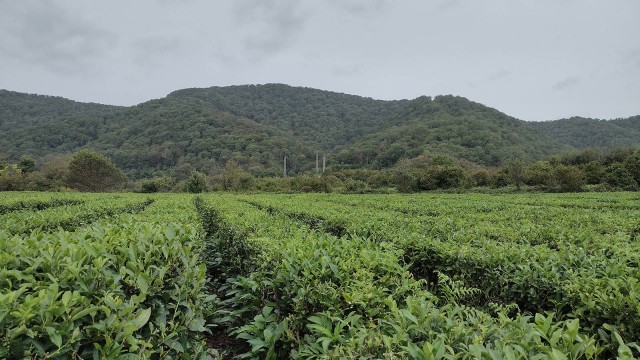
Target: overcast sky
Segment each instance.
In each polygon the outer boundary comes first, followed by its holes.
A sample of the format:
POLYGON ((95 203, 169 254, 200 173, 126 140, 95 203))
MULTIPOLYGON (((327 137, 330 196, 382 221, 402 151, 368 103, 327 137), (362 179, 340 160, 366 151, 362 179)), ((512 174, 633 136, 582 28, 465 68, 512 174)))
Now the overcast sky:
POLYGON ((83 102, 130 105, 166 96, 169 92, 183 88, 272 83, 304 86, 382 99, 409 99, 424 95, 454 94, 466 97, 524 120, 548 120, 577 115, 604 119, 640 115, 640 0, 229 0, 109 0, 0 0, 0 89, 60 96, 83 102))

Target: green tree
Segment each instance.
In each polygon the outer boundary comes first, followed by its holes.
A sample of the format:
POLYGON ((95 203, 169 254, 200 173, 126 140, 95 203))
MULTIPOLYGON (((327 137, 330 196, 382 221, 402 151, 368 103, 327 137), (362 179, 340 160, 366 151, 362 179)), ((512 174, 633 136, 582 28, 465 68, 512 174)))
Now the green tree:
POLYGON ((245 171, 233 160, 229 160, 226 164, 222 174, 223 184, 223 190, 231 190, 235 191, 240 190, 247 190, 251 188, 253 184, 253 177, 249 173, 245 171))
POLYGON ((584 176, 582 172, 578 167, 572 166, 559 166, 554 169, 554 173, 556 181, 559 186, 560 191, 567 192, 575 192, 582 191, 584 184, 585 186, 584 176))
POLYGON ((33 172, 35 168, 35 160, 32 158, 28 156, 23 156, 17 165, 23 174, 25 174, 33 172))
POLYGON ((206 178, 205 174, 196 171, 192 173, 191 177, 186 181, 185 187, 185 191, 192 193, 199 193, 207 191, 206 178))
POLYGON ((623 163, 625 167, 630 173, 638 184, 640 184, 640 150, 636 150, 631 156, 627 157, 623 163))
POLYGON ((407 193, 412 192, 419 190, 419 186, 417 177, 411 172, 407 171, 396 171, 393 175, 392 180, 392 184, 396 187, 399 192, 407 193))
POLYGON ((22 175, 20 170, 16 164, 6 165, 3 169, 0 169, 0 191, 17 191, 24 190, 24 179, 22 175))
POLYGON ((525 170, 524 164, 522 160, 518 159, 509 162, 506 168, 510 177, 518 190, 519 190, 524 180, 525 170))
POLYGON ((606 167, 601 163, 597 161, 592 161, 582 166, 582 170, 584 174, 586 183, 589 184, 600 184, 603 180, 606 174, 606 167))
POLYGON ((102 155, 91 150, 81 150, 73 155, 69 163, 69 167, 67 177, 67 184, 71 187, 81 191, 98 192, 116 188, 125 183, 126 178, 120 169, 114 164, 112 160, 102 155))
MULTIPOLYGON (((527 185, 536 186, 547 188, 554 186, 554 167, 547 161, 539 161, 534 163, 527 166, 525 170, 525 182, 527 185)), ((556 166, 562 166, 561 164, 556 166)))
POLYGON ((491 176, 489 172, 487 170, 483 169, 479 169, 479 170, 474 171, 471 175, 472 180, 476 187, 477 186, 486 186, 490 185, 491 180, 491 176))
POLYGON ((505 168, 501 168, 497 173, 494 179, 493 186, 497 188, 504 187, 505 187, 513 183, 513 180, 510 175, 508 170, 505 168))
POLYGON ((617 189, 628 190, 637 190, 638 185, 632 175, 624 165, 620 163, 614 163, 607 167, 607 172, 603 180, 609 185, 617 189))
POLYGON ((631 147, 619 147, 612 150, 604 156, 603 161, 604 165, 608 166, 614 163, 621 163, 625 161, 625 159, 633 155, 634 151, 631 147))
POLYGON ((65 186, 67 178, 68 178, 70 157, 68 156, 53 156, 45 159, 41 172, 43 177, 46 182, 46 186, 48 189, 56 191, 65 186))
POLYGON ((468 186, 469 182, 468 176, 461 167, 437 165, 431 167, 425 171, 422 172, 418 180, 420 188, 423 190, 447 189, 456 188, 463 188, 468 186))

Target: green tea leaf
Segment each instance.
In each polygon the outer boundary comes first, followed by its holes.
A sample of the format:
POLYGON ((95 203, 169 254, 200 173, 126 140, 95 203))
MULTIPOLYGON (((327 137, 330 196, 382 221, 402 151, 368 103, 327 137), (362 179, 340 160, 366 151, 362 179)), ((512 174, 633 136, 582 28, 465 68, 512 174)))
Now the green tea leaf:
POLYGON ((133 321, 132 319, 132 324, 134 325, 136 330, 137 330, 143 327, 148 321, 150 317, 151 313, 151 308, 147 308, 139 312, 137 316, 133 321))
POLYGON ((58 331, 58 330, 52 327, 47 327, 44 329, 48 332, 49 338, 55 346, 56 345, 59 349, 62 345, 62 337, 58 331))

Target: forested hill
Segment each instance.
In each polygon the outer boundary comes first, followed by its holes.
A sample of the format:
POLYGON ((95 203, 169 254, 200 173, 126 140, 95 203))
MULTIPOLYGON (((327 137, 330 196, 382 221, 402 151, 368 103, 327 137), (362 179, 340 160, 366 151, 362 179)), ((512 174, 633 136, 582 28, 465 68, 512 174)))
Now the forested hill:
POLYGON ((425 152, 443 153, 484 165, 497 165, 509 160, 531 161, 564 151, 571 150, 570 146, 564 145, 536 131, 528 123, 506 115, 496 110, 460 97, 447 95, 433 98, 423 96, 409 102, 385 122, 385 128, 380 131, 370 134, 357 143, 341 151, 338 155, 340 163, 360 165, 371 164, 376 167, 390 167, 402 158, 413 158, 425 152))
POLYGON ((0 89, 0 129, 4 130, 17 127, 25 127, 35 125, 40 125, 47 122, 54 122, 59 119, 80 116, 105 115, 110 113, 119 108, 116 106, 104 105, 92 103, 83 103, 70 100, 61 97, 21 93, 17 92, 4 90, 0 89))
POLYGON ((261 124, 273 126, 285 131, 291 135, 313 144, 321 151, 330 150, 358 139, 367 134, 374 132, 385 126, 388 118, 406 104, 408 100, 394 101, 385 101, 333 92, 301 87, 295 87, 279 84, 269 84, 265 85, 250 85, 223 87, 214 87, 203 89, 184 89, 169 94, 168 98, 191 98, 198 99, 218 109, 253 120, 261 124))
POLYGON ((540 132, 546 134, 559 142, 570 145, 578 149, 593 147, 597 147, 605 149, 612 149, 617 147, 632 146, 637 146, 640 142, 640 116, 633 116, 633 117, 611 120, 602 120, 589 118, 577 117, 552 121, 540 122, 531 123, 533 127, 540 132))
MULTIPOLYGON (((82 148, 92 148, 110 157, 134 179, 169 174, 175 171, 190 172, 194 170, 215 172, 224 166, 227 160, 234 159, 246 169, 257 175, 276 175, 279 171, 283 156, 289 155, 291 171, 301 171, 300 164, 306 164, 306 159, 311 157, 314 147, 279 129, 222 111, 197 99, 189 98, 168 97, 162 99, 149 101, 136 106, 119 108, 115 107, 103 113, 88 113, 86 109, 81 107, 75 112, 66 112, 58 116, 57 106, 70 107, 65 101, 47 105, 52 107, 49 116, 41 116, 27 126, 3 126, 0 141, 0 154, 15 160, 26 154, 37 159, 57 154, 67 154, 82 148)), ((2 123, 16 122, 18 117, 13 111, 14 116, 5 118, 2 123)), ((0 109, 5 106, 0 93, 0 109)))
MULTIPOLYGON (((508 116, 496 110, 460 97, 449 96, 423 97, 412 100, 384 101, 326 91, 275 84, 178 90, 161 99, 149 101, 136 106, 124 107, 80 103, 57 97, 24 94, 0 90, 0 156, 14 161, 25 155, 41 160, 46 157, 68 154, 82 148, 92 148, 110 157, 134 179, 197 170, 213 174, 218 173, 228 160, 234 160, 254 175, 276 175, 281 173, 283 156, 287 156, 289 171, 294 174, 314 169, 316 152, 327 153, 329 167, 361 167, 384 168, 394 166, 400 159, 416 157, 425 151, 443 153, 485 165, 496 165, 514 158, 534 160, 579 146, 570 137, 551 139, 560 132, 553 130, 546 134, 549 123, 532 124, 508 116)), ((637 126, 638 119, 627 119, 630 127, 637 126)), ((624 121, 618 121, 615 126, 619 128, 624 121)))

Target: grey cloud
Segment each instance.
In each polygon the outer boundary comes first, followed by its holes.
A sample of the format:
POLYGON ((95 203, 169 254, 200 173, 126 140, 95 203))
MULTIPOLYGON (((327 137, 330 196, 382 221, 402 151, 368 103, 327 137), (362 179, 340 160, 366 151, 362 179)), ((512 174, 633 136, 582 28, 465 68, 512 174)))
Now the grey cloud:
POLYGON ((351 77, 361 73, 362 69, 362 64, 351 64, 353 65, 341 66, 335 66, 331 68, 331 74, 335 76, 342 77, 351 77))
POLYGON ((576 76, 572 76, 567 78, 560 81, 553 85, 552 89, 557 91, 561 91, 574 86, 580 83, 580 78, 576 76))
POLYGON ((333 3, 342 9, 346 11, 352 15, 357 16, 373 12, 382 10, 385 6, 387 2, 384 0, 334 0, 333 3))
POLYGON ((494 82, 502 79, 507 77, 511 75, 511 72, 506 70, 501 70, 494 74, 493 74, 487 78, 487 81, 490 82, 494 82))
POLYGON ((167 57, 179 52, 184 47, 184 43, 177 38, 169 38, 161 36, 149 36, 135 41, 132 45, 133 49, 134 59, 139 65, 146 65, 150 63, 157 63, 161 62, 163 58, 167 57))
POLYGON ((442 12, 455 8, 459 6, 459 0, 446 0, 437 5, 436 10, 438 12, 442 12))
POLYGON ((179 5, 181 6, 187 3, 191 2, 191 0, 156 0, 157 3, 164 6, 165 5, 179 5))
POLYGON ((634 67, 640 70, 640 48, 636 48, 638 49, 633 50, 631 54, 628 56, 628 60, 631 62, 634 67))
POLYGON ((243 42, 245 49, 254 55, 271 55, 285 49, 291 45, 296 35, 304 25, 305 14, 300 7, 300 3, 295 0, 243 0, 235 3, 235 16, 237 21, 245 26, 248 35, 243 42))
POLYGON ((14 2, 4 1, 2 5, 2 15, 0 15, 0 29, 4 35, 0 41, 1 53, 32 65, 44 67, 52 71, 64 74, 85 73, 89 71, 93 59, 101 56, 107 52, 114 39, 110 34, 84 21, 77 15, 64 10, 53 2, 14 2))

